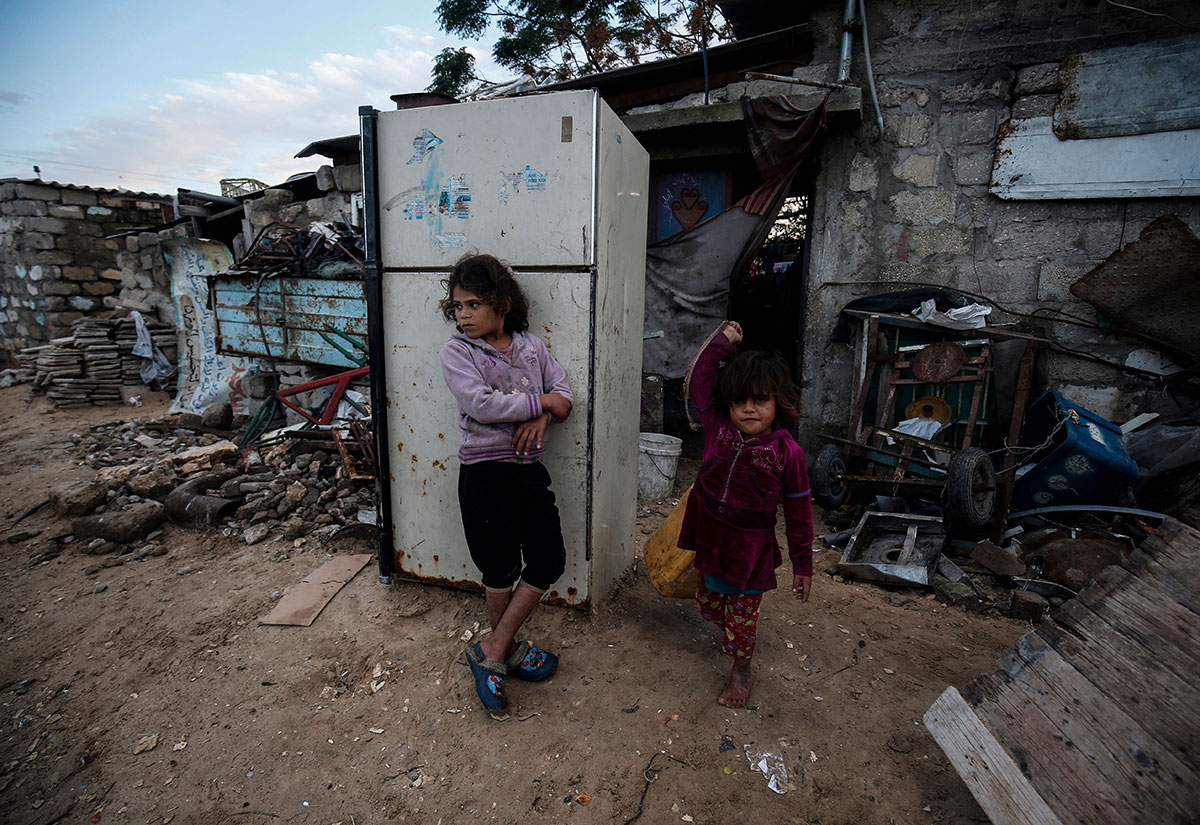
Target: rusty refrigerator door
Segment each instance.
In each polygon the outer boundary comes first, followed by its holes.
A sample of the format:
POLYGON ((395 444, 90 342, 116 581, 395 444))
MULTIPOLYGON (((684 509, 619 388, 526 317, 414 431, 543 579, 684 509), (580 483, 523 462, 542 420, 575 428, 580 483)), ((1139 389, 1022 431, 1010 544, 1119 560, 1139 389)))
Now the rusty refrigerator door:
POLYGON ((457 497, 457 408, 442 378, 439 351, 454 330, 438 311, 444 280, 458 257, 477 252, 491 253, 511 264, 530 301, 530 331, 542 338, 567 372, 576 401, 570 420, 548 430, 546 465, 552 478, 567 548, 567 571, 547 596, 551 601, 580 606, 594 602, 633 559, 648 160, 646 152, 594 92, 584 91, 375 113, 374 134, 364 133, 364 154, 374 145, 374 164, 366 158, 368 231, 374 218, 379 250, 378 323, 383 376, 380 392, 384 436, 376 439, 388 463, 383 552, 390 552, 397 576, 456 586, 477 587, 478 575, 465 545, 457 497))

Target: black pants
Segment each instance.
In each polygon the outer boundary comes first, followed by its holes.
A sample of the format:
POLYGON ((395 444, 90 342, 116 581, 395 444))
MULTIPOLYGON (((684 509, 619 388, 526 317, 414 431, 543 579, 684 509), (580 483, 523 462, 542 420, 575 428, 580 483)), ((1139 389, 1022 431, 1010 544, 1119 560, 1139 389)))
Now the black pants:
POLYGON ((490 589, 508 589, 520 579, 534 589, 546 590, 563 574, 565 567, 565 549, 554 495, 550 488, 550 475, 541 463, 523 464, 495 461, 461 465, 458 486, 460 506, 466 540, 472 559, 481 572, 483 584, 490 589))

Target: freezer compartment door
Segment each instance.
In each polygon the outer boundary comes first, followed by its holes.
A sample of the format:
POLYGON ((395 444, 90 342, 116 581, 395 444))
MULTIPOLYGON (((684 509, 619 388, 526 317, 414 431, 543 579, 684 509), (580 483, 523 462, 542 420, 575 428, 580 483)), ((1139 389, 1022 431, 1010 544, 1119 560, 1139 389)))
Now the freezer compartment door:
POLYGON ((487 252, 520 267, 583 266, 594 264, 595 190, 595 121, 598 99, 592 90, 381 112, 378 117, 378 172, 382 257, 384 268, 433 268, 450 265, 466 253, 487 252))
MULTIPOLYGON (((457 494, 459 435, 456 404, 442 379, 440 348, 455 331, 439 310, 445 272, 385 273, 383 287, 387 396, 393 525, 392 538, 397 570, 403 575, 445 584, 479 583, 479 575, 466 548, 457 494)), ((522 273, 517 276, 530 302, 530 331, 542 338, 566 370, 575 401, 570 419, 547 429, 545 463, 551 477, 567 550, 566 571, 548 595, 570 604, 583 604, 589 599, 588 520, 590 505, 588 425, 592 278, 589 273, 522 273)))

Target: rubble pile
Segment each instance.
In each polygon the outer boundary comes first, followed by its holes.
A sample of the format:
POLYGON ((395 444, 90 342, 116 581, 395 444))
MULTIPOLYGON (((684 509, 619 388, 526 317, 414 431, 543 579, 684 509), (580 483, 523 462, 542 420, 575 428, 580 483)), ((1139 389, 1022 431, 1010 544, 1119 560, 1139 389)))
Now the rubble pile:
POLYGON ((825 545, 843 549, 841 559, 825 569, 838 583, 850 578, 903 587, 924 586, 941 602, 971 610, 994 612, 1031 622, 1042 622, 1048 611, 1071 599, 1107 567, 1125 563, 1140 543, 1153 534, 1166 516, 1148 511, 1101 507, 1093 508, 1048 508, 1041 514, 1030 514, 1011 521, 1003 542, 946 539, 938 517, 867 511, 855 528, 823 537, 825 545))
POLYGON ((192 528, 216 530, 254 545, 268 538, 288 541, 297 547, 308 541, 327 542, 349 526, 368 534, 374 524, 374 488, 351 479, 334 445, 310 440, 303 432, 262 449, 242 449, 228 438, 188 429, 172 422, 146 422, 135 420, 97 425, 85 434, 74 434, 70 450, 76 460, 97 470, 94 482, 67 486, 54 491, 50 500, 60 515, 72 517, 70 541, 83 553, 110 556, 101 567, 168 551, 161 541, 161 523, 168 518, 192 528), (361 511, 370 525, 361 522, 361 511))
MULTIPOLYGON (((117 404, 122 402, 121 386, 137 386, 145 383, 141 376, 142 358, 132 353, 137 337, 135 321, 131 318, 84 317, 72 323, 72 335, 55 339, 48 345, 23 349, 18 357, 18 380, 32 381, 35 388, 43 390, 61 407, 87 404, 117 404)), ((158 348, 169 362, 174 363, 178 356, 175 328, 152 319, 144 319, 153 345, 158 348)))

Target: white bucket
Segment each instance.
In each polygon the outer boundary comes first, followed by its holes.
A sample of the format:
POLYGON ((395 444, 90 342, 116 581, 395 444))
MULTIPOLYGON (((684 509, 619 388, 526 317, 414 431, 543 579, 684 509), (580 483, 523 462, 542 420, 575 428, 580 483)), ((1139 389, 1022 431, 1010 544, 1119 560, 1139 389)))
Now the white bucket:
POLYGON ((682 445, 680 438, 658 433, 642 432, 639 436, 638 479, 638 498, 645 500, 657 500, 666 497, 672 490, 682 445))

